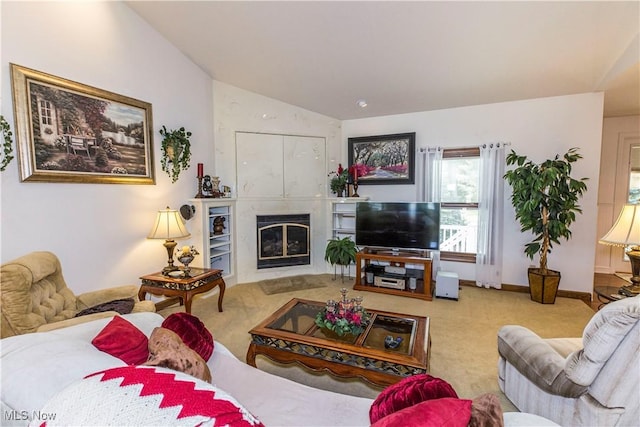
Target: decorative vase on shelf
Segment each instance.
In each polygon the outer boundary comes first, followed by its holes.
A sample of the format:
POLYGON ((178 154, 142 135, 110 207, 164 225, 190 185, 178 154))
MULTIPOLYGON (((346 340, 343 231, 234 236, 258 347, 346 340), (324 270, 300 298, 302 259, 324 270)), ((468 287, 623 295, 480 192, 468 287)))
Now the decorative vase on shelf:
POLYGON ((214 218, 213 225, 213 233, 214 235, 218 235, 223 234, 225 228, 224 223, 226 221, 225 217, 221 216, 219 216, 214 218))

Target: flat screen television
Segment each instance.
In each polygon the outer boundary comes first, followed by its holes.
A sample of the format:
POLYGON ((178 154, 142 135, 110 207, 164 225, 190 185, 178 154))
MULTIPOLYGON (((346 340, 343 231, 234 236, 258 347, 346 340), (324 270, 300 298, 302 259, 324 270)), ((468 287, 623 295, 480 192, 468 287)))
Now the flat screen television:
POLYGON ((425 202, 358 202, 356 209, 356 229, 355 238, 357 246, 362 246, 397 249, 439 250, 440 204, 425 202))

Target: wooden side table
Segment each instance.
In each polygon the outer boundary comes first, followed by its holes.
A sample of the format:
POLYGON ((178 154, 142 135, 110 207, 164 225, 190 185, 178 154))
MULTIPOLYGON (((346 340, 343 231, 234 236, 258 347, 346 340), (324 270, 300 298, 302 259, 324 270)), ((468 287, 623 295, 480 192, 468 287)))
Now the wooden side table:
POLYGON ((610 302, 625 298, 625 296, 618 293, 621 287, 617 286, 611 286, 603 285, 601 286, 595 286, 594 290, 600 303, 598 307, 598 310, 610 302))
POLYGON ((185 306, 185 311, 191 314, 191 308, 192 300, 195 295, 207 292, 218 286, 220 290, 218 300, 218 311, 223 312, 222 303, 226 285, 222 277, 222 270, 215 269, 191 268, 190 276, 186 277, 176 277, 166 276, 159 272, 141 276, 141 285, 138 296, 141 301, 146 299, 146 294, 148 293, 170 297, 166 302, 163 301, 155 305, 157 309, 163 308, 174 303, 179 299, 180 304, 185 306))

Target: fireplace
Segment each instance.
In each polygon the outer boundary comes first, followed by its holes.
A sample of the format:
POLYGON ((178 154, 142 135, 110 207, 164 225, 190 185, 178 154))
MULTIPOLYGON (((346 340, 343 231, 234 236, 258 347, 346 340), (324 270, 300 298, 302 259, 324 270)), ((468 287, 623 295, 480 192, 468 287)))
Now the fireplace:
POLYGON ((280 214, 276 215, 257 215, 257 268, 259 269, 288 266, 306 265, 310 264, 310 214, 280 214))

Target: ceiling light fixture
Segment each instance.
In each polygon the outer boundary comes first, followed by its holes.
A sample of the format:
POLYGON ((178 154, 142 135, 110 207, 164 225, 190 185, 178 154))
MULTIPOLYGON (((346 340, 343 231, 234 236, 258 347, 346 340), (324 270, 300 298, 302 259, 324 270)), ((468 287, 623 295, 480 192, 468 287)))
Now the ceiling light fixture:
POLYGON ((364 108, 368 105, 366 100, 362 99, 361 99, 356 102, 356 103, 360 108, 364 108))

